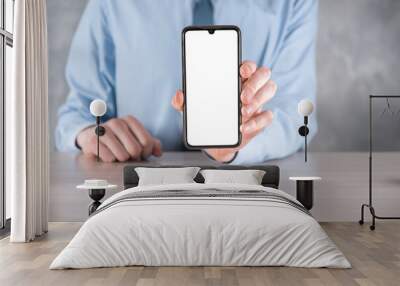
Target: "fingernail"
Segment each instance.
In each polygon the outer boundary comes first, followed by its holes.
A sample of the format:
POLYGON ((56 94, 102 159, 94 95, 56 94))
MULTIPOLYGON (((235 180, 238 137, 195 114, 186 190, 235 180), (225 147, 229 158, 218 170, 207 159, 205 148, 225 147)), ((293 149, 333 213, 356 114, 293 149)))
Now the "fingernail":
POLYGON ((246 65, 244 65, 240 68, 242 69, 242 73, 244 73, 246 75, 250 73, 250 68, 246 65))
POLYGON ((270 118, 272 121, 274 117, 274 113, 271 111, 269 111, 270 118))
POLYGON ((250 125, 245 125, 244 130, 244 132, 249 133, 252 131, 252 126, 250 125))
POLYGON ((245 90, 242 90, 241 97, 241 101, 244 102, 245 102, 246 98, 245 90))
POLYGON ((253 113, 253 111, 254 111, 252 106, 248 106, 247 108, 246 106, 246 114, 249 115, 253 113))
POLYGON ((243 95, 243 99, 246 100, 250 97, 250 93, 248 89, 244 89, 242 93, 243 95))

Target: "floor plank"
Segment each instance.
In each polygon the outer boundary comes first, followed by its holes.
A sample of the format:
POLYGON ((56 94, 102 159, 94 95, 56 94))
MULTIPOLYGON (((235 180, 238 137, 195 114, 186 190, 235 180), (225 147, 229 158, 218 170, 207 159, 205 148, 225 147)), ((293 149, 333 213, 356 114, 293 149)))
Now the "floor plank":
POLYGON ((331 238, 345 254, 352 264, 353 269, 315 269, 280 267, 127 267, 75 270, 64 270, 52 271, 48 270, 49 265, 58 253, 63 249, 80 227, 82 223, 50 223, 50 229, 49 233, 29 244, 10 244, 7 238, 0 240, 0 285, 4 286, 13 285, 69 285, 125 285, 148 286, 178 286, 183 285, 208 286, 223 285, 236 286, 295 285, 313 286, 326 285, 384 286, 400 285, 400 222, 379 222, 376 231, 370 231, 367 225, 360 226, 356 223, 321 223, 322 226, 331 238))

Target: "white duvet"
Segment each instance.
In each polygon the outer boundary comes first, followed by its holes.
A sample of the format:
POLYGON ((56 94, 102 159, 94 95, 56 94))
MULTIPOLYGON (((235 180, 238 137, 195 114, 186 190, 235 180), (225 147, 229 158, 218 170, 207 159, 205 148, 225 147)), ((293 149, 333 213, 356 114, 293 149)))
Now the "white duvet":
POLYGON ((109 198, 101 205, 104 209, 87 220, 69 244, 51 264, 49 269, 105 267, 136 265, 155 266, 204 266, 208 265, 221 266, 282 266, 350 268, 350 264, 316 221, 311 216, 288 204, 252 198, 175 198, 156 198, 121 202, 109 205, 113 201, 132 192, 179 190, 201 191, 208 187, 230 191, 247 190, 259 190, 273 192, 296 202, 293 197, 279 190, 259 186, 222 184, 193 184, 135 187, 119 193, 109 198))

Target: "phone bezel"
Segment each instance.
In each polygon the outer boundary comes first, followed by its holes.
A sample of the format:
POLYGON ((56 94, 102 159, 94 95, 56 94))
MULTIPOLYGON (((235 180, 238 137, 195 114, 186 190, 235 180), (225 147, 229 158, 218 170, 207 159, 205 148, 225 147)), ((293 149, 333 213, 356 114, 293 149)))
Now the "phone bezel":
POLYGON ((241 32, 239 27, 232 25, 211 25, 209 26, 189 26, 185 27, 182 31, 182 89, 184 97, 183 120, 184 142, 186 148, 192 150, 196 150, 210 148, 232 148, 237 147, 241 144, 242 136, 240 131, 240 127, 242 119, 241 114, 241 99, 240 101, 241 86, 240 67, 242 59, 241 58, 242 51, 241 42, 241 32), (193 31, 198 31, 201 30, 214 30, 212 31, 221 30, 233 30, 237 33, 238 39, 238 56, 237 58, 238 64, 238 124, 237 131, 238 129, 238 142, 234 144, 230 145, 192 145, 188 143, 187 136, 187 123, 186 100, 186 66, 185 43, 185 36, 186 32, 193 31))

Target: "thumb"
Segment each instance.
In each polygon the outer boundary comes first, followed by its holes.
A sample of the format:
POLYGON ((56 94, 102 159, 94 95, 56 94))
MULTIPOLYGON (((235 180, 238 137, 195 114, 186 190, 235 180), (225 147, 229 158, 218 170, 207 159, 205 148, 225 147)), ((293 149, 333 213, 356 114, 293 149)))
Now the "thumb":
POLYGON ((184 99, 183 92, 180 90, 178 90, 175 95, 172 99, 171 103, 174 108, 178 111, 183 111, 184 99))

